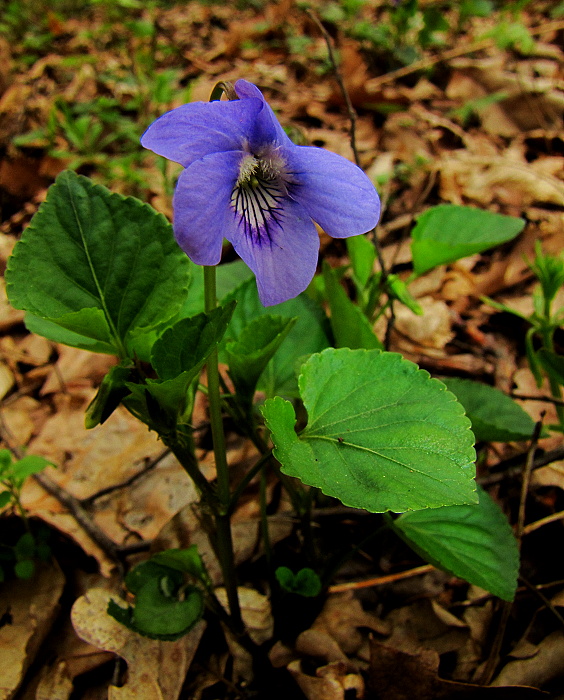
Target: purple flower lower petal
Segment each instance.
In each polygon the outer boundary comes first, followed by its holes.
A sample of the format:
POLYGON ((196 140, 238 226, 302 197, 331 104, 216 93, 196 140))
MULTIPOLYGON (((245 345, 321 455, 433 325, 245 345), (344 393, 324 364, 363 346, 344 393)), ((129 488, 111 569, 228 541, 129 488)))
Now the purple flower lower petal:
POLYGON ((239 150, 248 139, 248 134, 254 130, 257 117, 264 109, 264 100, 252 98, 246 100, 203 102, 194 102, 179 107, 165 114, 150 125, 141 138, 142 146, 186 167, 195 161, 211 153, 239 150))
POLYGON ((294 145, 283 129, 270 106, 266 101, 260 90, 253 84, 245 80, 239 78, 234 86, 237 93, 241 101, 245 101, 248 99, 257 99, 261 100, 263 107, 259 113, 253 126, 253 130, 249 132, 249 142, 251 149, 259 151, 267 144, 273 144, 291 147, 294 145))
POLYGON ((260 301, 265 306, 270 306, 280 303, 296 296, 308 286, 316 271, 319 247, 319 237, 311 219, 300 205, 289 199, 285 199, 280 202, 280 206, 274 218, 267 220, 265 225, 259 229, 259 234, 245 226, 239 218, 234 219, 232 232, 226 236, 232 243, 236 252, 255 273, 260 301))
POLYGON ((297 147, 283 151, 297 186, 292 188, 292 197, 304 207, 312 218, 332 237, 341 238, 365 233, 375 227, 378 222, 380 214, 380 200, 371 182, 362 170, 349 161, 335 154, 313 147, 297 147))
POLYGON ((239 150, 208 155, 194 163, 180 174, 173 200, 173 227, 176 239, 179 245, 195 264, 214 266, 220 262, 223 240, 233 228, 233 213, 230 203, 231 196, 237 177, 239 164, 243 155, 239 150))

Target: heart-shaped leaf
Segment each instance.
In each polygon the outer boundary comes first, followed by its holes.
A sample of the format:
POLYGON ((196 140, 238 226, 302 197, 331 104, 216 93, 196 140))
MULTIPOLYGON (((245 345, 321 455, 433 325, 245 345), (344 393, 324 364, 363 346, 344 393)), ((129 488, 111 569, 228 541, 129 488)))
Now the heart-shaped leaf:
MULTIPOLYGON (((190 262, 175 242, 171 227, 164 217, 139 200, 114 193, 82 176, 67 170, 59 176, 14 250, 6 271, 7 291, 12 305, 90 341, 98 341, 94 349, 113 352, 123 357, 132 356, 137 350, 130 335, 134 331, 164 328, 180 309, 188 290, 190 262)), ((84 340, 63 333, 64 342, 77 341, 82 348, 84 340)))
POLYGON ((303 365, 299 383, 301 396, 308 413, 308 424, 298 437, 294 430, 295 416, 292 404, 278 397, 267 401, 262 409, 275 446, 275 455, 281 464, 283 472, 340 499, 345 504, 375 512, 412 510, 475 502, 473 434, 462 407, 441 382, 430 378, 429 374, 395 353, 383 353, 376 350, 351 350, 342 348, 326 350, 313 356, 303 365))

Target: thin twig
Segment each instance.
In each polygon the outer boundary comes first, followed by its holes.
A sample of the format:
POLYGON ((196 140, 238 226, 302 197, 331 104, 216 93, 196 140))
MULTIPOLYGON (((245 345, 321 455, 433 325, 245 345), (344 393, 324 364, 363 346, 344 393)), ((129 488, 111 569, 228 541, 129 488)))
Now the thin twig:
POLYGON ((332 585, 328 589, 328 593, 337 593, 364 588, 373 587, 382 585, 428 573, 436 569, 431 565, 423 565, 412 569, 388 575, 377 577, 362 581, 355 581, 332 585))
POLYGON ((499 663, 501 649, 507 624, 512 607, 512 603, 505 601, 501 601, 501 618, 497 625, 496 634, 489 652, 487 661, 482 671, 478 684, 481 685, 489 685, 499 663))
POLYGON ((555 522, 559 520, 564 520, 564 511, 559 511, 529 524, 524 526, 523 530, 522 535, 527 535, 536 530, 548 524, 555 522))
POLYGON ((167 456, 171 453, 171 450, 167 448, 153 459, 147 461, 143 468, 127 479, 116 484, 106 487, 87 497, 80 499, 80 503, 85 507, 91 506, 95 501, 116 491, 121 490, 130 486, 143 476, 153 469, 167 456))
POLYGON ((515 399, 542 402, 552 403, 556 405, 564 406, 564 400, 549 396, 540 396, 526 395, 515 393, 511 393, 510 396, 515 399))
MULTIPOLYGON (((534 456, 542 429, 542 417, 535 425, 523 471, 520 501, 515 535, 520 549, 524 525, 525 513, 525 505, 530 483, 530 478, 534 462, 534 456)), ((512 602, 503 601, 501 613, 501 618, 497 626, 496 632, 488 658, 481 675, 480 682, 481 685, 489 685, 499 662, 500 654, 507 625, 512 607, 512 602)))
POLYGON ((104 552, 109 558, 118 563, 119 559, 118 548, 115 542, 102 531, 82 505, 78 499, 57 484, 45 474, 34 474, 33 477, 43 488, 46 491, 60 502, 71 514, 78 523, 88 535, 104 552))
POLYGON ((520 548, 524 527, 526 503, 534 461, 534 456, 538 445, 538 441, 542 430, 542 421, 543 413, 539 421, 535 425, 523 472, 520 498, 517 522, 515 534, 517 540, 520 548))
POLYGON ((528 589, 537 597, 541 600, 543 604, 553 615, 559 623, 560 625, 564 627, 564 619, 553 604, 551 602, 537 587, 537 586, 528 581, 528 580, 520 574, 519 578, 526 587, 528 589))
MULTIPOLYGON (((365 83, 365 88, 368 93, 376 93, 383 85, 407 76, 415 72, 428 69, 437 64, 471 53, 489 48, 495 46, 495 41, 492 37, 453 48, 440 54, 422 59, 406 66, 369 80, 365 83)), ((555 31, 561 31, 564 27, 564 21, 558 20, 529 29, 529 33, 534 36, 555 31)))
MULTIPOLYGON (((93 541, 103 550, 106 555, 121 567, 116 543, 102 531, 76 497, 69 493, 44 474, 39 473, 32 476, 46 491, 60 502, 72 515, 78 523, 93 541)), ((23 451, 15 444, 14 438, 5 422, 0 410, 0 430, 2 438, 17 459, 21 459, 24 455, 23 451)))
MULTIPOLYGON (((486 487, 494 485, 508 478, 512 478, 522 473, 522 465, 526 460, 526 454, 521 454, 499 462, 495 467, 495 473, 480 477, 477 480, 480 485, 486 487)), ((534 458, 532 468, 534 470, 552 463, 559 460, 564 459, 564 447, 558 447, 534 458)))
MULTIPOLYGON (((356 127, 357 115, 344 82, 343 76, 338 64, 333 48, 333 44, 329 34, 318 17, 309 7, 305 12, 316 25, 319 29, 325 41, 331 66, 346 106, 350 122, 349 133, 350 143, 356 165, 360 168, 360 159, 356 143, 356 127)), ((388 274, 375 227, 370 232, 378 261, 382 275, 382 286, 385 284, 388 274)), ((395 317, 392 305, 391 310, 391 314, 387 324, 386 333, 385 347, 389 348, 391 331, 394 325, 395 317)))
POLYGON ((316 25, 322 34, 326 44, 331 66, 345 102, 350 122, 349 134, 351 147, 354 157, 356 165, 360 167, 360 160, 356 144, 356 125, 357 115, 345 85, 343 77, 334 53, 332 41, 330 36, 320 20, 317 16, 311 9, 307 8, 305 12, 316 25))

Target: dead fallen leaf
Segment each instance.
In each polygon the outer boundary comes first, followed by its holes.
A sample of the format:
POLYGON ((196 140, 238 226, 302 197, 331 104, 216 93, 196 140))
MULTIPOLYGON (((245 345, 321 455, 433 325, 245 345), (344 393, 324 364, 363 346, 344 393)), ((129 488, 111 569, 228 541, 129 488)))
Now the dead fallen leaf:
POLYGON ((106 610, 110 599, 118 597, 103 589, 94 588, 78 599, 72 607, 71 618, 77 634, 88 643, 121 656, 128 664, 127 681, 123 687, 110 686, 107 700, 177 700, 187 672, 197 648, 206 625, 204 621, 200 621, 187 635, 174 642, 169 642, 147 639, 127 629, 107 614, 106 610))
MULTIPOLYGON (((421 316, 417 315, 404 305, 397 305, 394 329, 401 335, 405 337, 411 343, 424 348, 441 349, 455 336, 452 330, 452 314, 448 306, 444 301, 434 299, 430 297, 423 297, 417 300, 424 312, 421 316)), ((403 339, 398 339, 400 345, 403 339)))
POLYGON ((35 658, 36 654, 49 632, 59 610, 59 602, 65 582, 64 575, 56 563, 38 567, 35 575, 29 580, 14 580, 3 584, 0 593, 0 615, 4 619, 0 631, 0 656, 2 660, 2 671, 0 675, 0 700, 11 700, 23 679, 25 673, 35 658))
POLYGON ((364 697, 364 681, 361 675, 357 673, 348 673, 346 664, 339 662, 335 662, 316 669, 316 676, 312 676, 303 671, 300 661, 293 661, 287 667, 305 695, 310 700, 343 700, 347 697, 353 696, 359 700, 364 697))
POLYGON ((409 654, 371 640, 370 645, 371 658, 369 672, 370 686, 379 696, 388 700, 453 700, 481 700, 485 698, 493 700, 540 700, 548 695, 534 688, 519 686, 493 688, 445 680, 438 677, 439 659, 437 652, 430 650, 424 650, 414 654, 409 654))
POLYGON ((330 637, 336 641, 342 651, 348 655, 353 655, 360 649, 366 637, 365 633, 360 632, 360 628, 365 628, 382 635, 390 634, 390 626, 388 622, 380 620, 376 615, 364 611, 359 600, 351 590, 329 596, 321 612, 312 625, 313 629, 326 632, 330 637))
MULTIPOLYGON (((268 597, 251 588, 243 587, 238 587, 238 594, 242 618, 248 633, 255 644, 260 645, 272 638, 274 627, 274 621, 272 615, 271 606, 268 597)), ((219 601, 224 608, 228 610, 227 596, 225 588, 216 588, 215 593, 219 601)))
POLYGON ((541 686, 560 676, 564 673, 564 634, 560 629, 549 635, 533 648, 528 642, 529 651, 526 657, 510 660, 502 669, 492 683, 493 686, 524 685, 541 686))

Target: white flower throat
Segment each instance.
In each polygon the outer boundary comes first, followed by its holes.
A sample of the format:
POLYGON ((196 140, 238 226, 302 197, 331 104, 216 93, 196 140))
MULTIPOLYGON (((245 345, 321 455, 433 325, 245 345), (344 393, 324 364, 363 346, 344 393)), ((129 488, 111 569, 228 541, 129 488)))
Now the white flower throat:
POLYGON ((275 148, 271 147, 258 154, 246 153, 240 162, 237 180, 231 196, 231 205, 239 217, 239 224, 243 226, 245 234, 251 236, 253 242, 260 243, 263 239, 270 240, 271 226, 280 223, 282 212, 281 201, 288 193, 286 164, 275 148))

